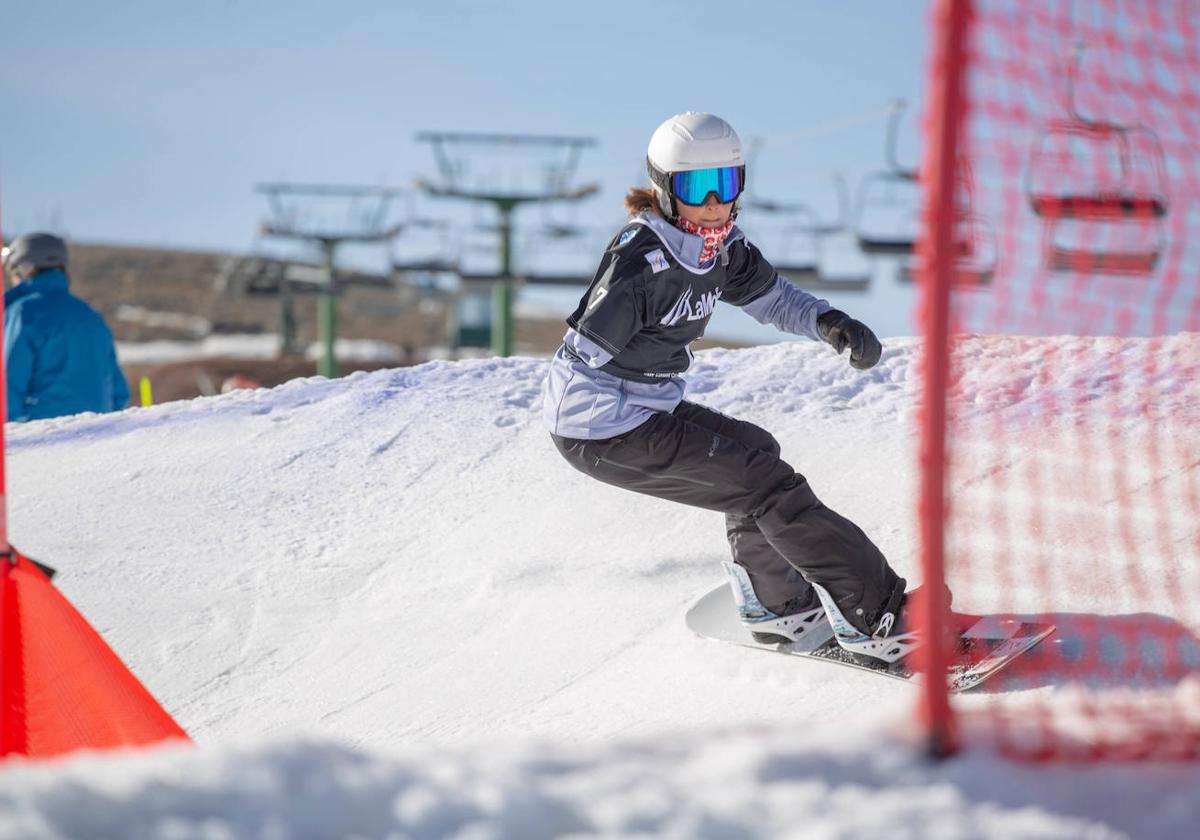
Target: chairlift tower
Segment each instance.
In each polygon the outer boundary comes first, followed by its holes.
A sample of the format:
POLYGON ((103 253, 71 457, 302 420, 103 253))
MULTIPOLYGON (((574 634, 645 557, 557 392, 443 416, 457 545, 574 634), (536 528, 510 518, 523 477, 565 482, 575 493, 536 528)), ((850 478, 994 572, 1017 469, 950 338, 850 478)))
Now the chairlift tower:
POLYGON ((454 198, 493 205, 499 217, 499 276, 493 287, 492 330, 492 347, 497 356, 511 356, 514 348, 513 305, 514 294, 513 261, 513 217, 517 208, 525 204, 580 200, 598 191, 597 184, 570 186, 582 149, 596 145, 594 139, 577 137, 445 132, 420 132, 415 139, 431 143, 442 181, 436 185, 423 179, 417 181, 417 187, 435 197, 454 198), (543 182, 539 188, 505 187, 486 183, 469 183, 466 156, 473 149, 478 152, 522 152, 561 155, 561 160, 542 165, 543 182), (459 157, 453 156, 452 150, 458 150, 459 157))
POLYGON ((318 336, 322 347, 317 373, 330 378, 339 376, 336 354, 337 321, 336 252, 342 243, 380 244, 389 242, 405 228, 404 223, 386 224, 389 202, 404 191, 390 188, 334 185, 282 183, 259 184, 256 190, 267 197, 272 216, 261 224, 261 234, 269 236, 299 240, 316 246, 322 254, 324 277, 318 300, 318 336), (299 205, 323 202, 342 203, 341 220, 333 224, 326 213, 323 219, 302 213, 299 205))

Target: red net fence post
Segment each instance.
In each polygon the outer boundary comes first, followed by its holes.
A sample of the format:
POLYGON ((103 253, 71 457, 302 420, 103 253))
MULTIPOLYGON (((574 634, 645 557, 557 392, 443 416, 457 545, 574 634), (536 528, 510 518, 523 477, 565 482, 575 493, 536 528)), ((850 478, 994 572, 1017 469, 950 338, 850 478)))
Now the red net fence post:
POLYGON ((924 224, 920 243, 925 338, 922 520, 927 582, 936 580, 941 565, 958 611, 1014 616, 1055 625, 1056 633, 979 689, 948 702, 939 680, 929 680, 923 703, 926 722, 935 739, 953 735, 952 708, 966 732, 987 736, 1009 755, 1042 760, 1200 759, 1200 5, 1187 0, 940 0, 934 15, 937 45, 927 97, 924 224), (952 83, 962 92, 960 114, 948 106, 952 83), (954 82, 956 49, 963 55, 961 80, 954 82))
MULTIPOLYGON (((925 336, 921 422, 921 456, 920 529, 924 581, 929 591, 940 591, 945 577, 942 525, 945 513, 945 420, 948 373, 948 309, 953 257, 953 222, 957 146, 963 117, 962 84, 965 65, 964 43, 967 24, 966 0, 939 0, 934 12, 935 42, 925 162, 922 168, 927 189, 921 243, 922 322, 925 336)), ((927 676, 923 687, 922 720, 929 737, 929 751, 936 756, 946 756, 957 749, 957 735, 945 677, 949 655, 945 643, 946 608, 936 598, 924 599, 917 622, 931 643, 920 649, 918 667, 927 676)))
MULTIPOLYGON (((2 349, 4 343, 0 341, 0 553, 9 551, 7 513, 6 441, 4 425, 7 421, 7 397, 5 355, 2 349)), ((7 270, 3 264, 4 259, 0 257, 0 338, 3 337, 3 323, 5 312, 4 294, 7 290, 7 270)), ((0 212, 0 250, 7 245, 3 232, 2 212, 0 212)), ((2 210, 2 190, 0 190, 0 210, 2 210)))

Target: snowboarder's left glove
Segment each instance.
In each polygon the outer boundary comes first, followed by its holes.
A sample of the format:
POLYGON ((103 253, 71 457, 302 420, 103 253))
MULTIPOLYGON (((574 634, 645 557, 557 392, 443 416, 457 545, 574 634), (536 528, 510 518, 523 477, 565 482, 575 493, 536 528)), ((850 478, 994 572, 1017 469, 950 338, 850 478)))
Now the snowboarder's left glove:
POLYGON ((850 351, 850 364, 857 369, 870 369, 880 360, 882 349, 880 342, 873 332, 864 324, 850 317, 840 310, 832 309, 819 316, 817 320, 817 327, 819 335, 836 350, 839 354, 848 347, 850 351))

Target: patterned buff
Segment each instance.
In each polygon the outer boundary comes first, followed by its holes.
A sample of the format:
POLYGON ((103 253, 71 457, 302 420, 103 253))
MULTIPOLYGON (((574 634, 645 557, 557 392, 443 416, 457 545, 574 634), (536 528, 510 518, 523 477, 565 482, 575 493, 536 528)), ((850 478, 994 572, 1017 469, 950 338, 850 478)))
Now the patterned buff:
POLYGON ((686 233, 704 237, 704 244, 698 262, 703 265, 715 258, 719 251, 720 246, 731 232, 733 225, 732 218, 723 226, 719 228, 703 228, 679 216, 677 221, 678 227, 686 233))

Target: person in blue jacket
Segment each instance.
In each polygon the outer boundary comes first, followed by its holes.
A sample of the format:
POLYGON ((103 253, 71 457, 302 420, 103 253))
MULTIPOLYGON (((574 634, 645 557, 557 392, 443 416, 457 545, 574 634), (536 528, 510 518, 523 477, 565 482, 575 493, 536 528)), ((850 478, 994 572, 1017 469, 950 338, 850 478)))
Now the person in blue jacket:
POLYGON ((4 354, 6 370, 7 420, 21 422, 86 412, 109 412, 126 408, 131 393, 117 361, 113 336, 102 316, 86 303, 70 293, 67 272, 68 257, 66 244, 61 238, 45 233, 33 233, 18 238, 2 252, 4 269, 15 285, 4 294, 4 354))

